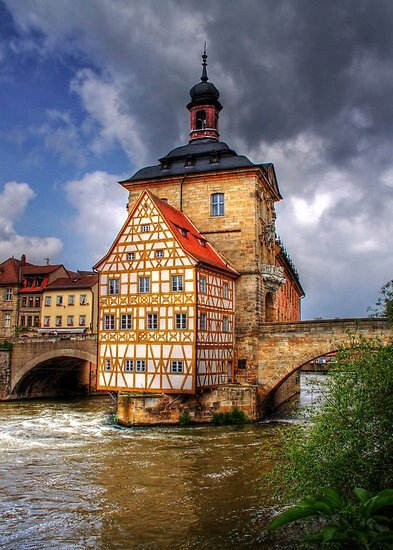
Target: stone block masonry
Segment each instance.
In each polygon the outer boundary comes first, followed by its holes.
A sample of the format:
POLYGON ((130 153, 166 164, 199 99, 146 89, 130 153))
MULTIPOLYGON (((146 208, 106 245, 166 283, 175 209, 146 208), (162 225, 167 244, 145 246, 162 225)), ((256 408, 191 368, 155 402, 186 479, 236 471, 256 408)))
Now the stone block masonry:
POLYGON ((10 388, 11 370, 11 351, 5 350, 0 350, 0 399, 6 399, 9 393, 10 388))

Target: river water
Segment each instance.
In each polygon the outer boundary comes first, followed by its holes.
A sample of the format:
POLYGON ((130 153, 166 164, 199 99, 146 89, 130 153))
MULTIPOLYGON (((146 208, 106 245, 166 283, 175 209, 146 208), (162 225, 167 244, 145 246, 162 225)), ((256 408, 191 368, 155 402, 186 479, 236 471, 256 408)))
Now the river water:
MULTIPOLYGON (((109 396, 67 401, 43 400, 0 403, 0 548, 16 550, 26 549, 97 550, 122 549, 187 549, 298 548, 291 534, 269 533, 266 529, 277 510, 269 492, 261 487, 259 476, 271 466, 265 452, 270 445, 279 445, 279 427, 284 424, 278 419, 237 427, 193 426, 189 427, 117 428, 113 422, 115 405, 109 396)), ((310 399, 303 391, 302 399, 310 399)))

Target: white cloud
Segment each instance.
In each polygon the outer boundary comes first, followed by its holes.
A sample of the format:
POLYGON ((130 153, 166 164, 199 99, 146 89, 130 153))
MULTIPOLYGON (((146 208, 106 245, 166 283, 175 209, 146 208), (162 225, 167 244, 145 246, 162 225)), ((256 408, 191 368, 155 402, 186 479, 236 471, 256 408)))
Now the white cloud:
POLYGON ((27 255, 28 261, 39 263, 43 263, 44 258, 48 257, 52 259, 58 256, 62 249, 62 242, 57 237, 49 237, 43 238, 23 235, 19 235, 14 228, 14 224, 17 220, 24 212, 30 200, 34 199, 35 193, 27 183, 20 183, 13 181, 5 183, 3 191, 0 194, 0 258, 5 259, 11 256, 19 257, 23 254, 27 255))
POLYGON ((89 251, 89 259, 92 264, 105 255, 125 220, 127 214, 126 210, 127 192, 116 183, 120 177, 100 171, 84 174, 81 179, 69 181, 65 185, 65 189, 67 200, 76 209, 76 215, 70 225, 75 236, 75 232, 84 241, 89 251))

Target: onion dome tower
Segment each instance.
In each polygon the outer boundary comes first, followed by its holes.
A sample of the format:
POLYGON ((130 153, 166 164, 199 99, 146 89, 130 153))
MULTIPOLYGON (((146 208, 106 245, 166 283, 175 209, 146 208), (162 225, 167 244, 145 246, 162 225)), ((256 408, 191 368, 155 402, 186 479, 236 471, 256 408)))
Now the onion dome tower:
POLYGON ((219 140, 218 125, 219 114, 223 107, 218 100, 220 95, 214 84, 208 82, 207 69, 207 64, 206 43, 202 57, 202 72, 201 81, 192 87, 190 91, 191 100, 186 108, 190 111, 190 142, 199 139, 212 139, 219 140))

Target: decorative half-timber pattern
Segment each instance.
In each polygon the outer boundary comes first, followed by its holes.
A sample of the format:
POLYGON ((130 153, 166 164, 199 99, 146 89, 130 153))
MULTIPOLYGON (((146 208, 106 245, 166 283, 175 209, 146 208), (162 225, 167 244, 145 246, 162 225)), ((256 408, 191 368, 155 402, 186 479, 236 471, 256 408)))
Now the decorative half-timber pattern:
POLYGON ((145 190, 139 199, 107 255, 95 266, 100 272, 99 282, 98 389, 145 391, 176 393, 194 393, 199 388, 212 387, 232 377, 233 349, 234 279, 238 274, 226 264, 199 233, 187 217, 145 190))

